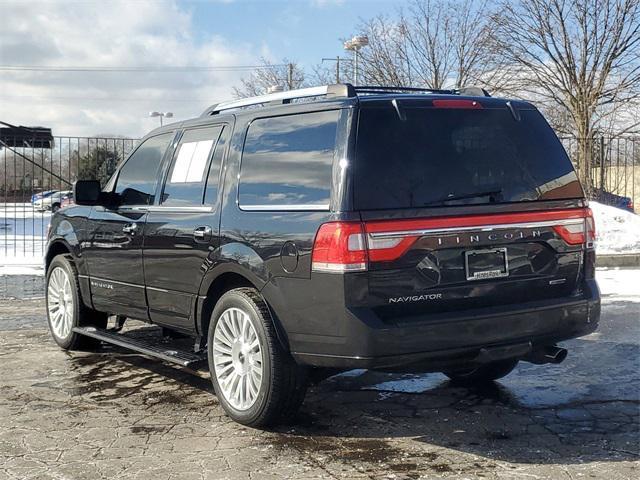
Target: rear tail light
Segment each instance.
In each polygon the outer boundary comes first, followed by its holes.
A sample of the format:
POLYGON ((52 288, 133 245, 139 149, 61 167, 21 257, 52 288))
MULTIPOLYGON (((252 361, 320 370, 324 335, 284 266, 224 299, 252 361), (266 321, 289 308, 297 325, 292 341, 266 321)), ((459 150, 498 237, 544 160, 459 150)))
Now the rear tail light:
POLYGON ((511 225, 531 224, 531 227, 541 225, 551 227, 568 245, 585 245, 587 249, 593 249, 595 240, 595 227, 591 209, 569 209, 544 211, 481 215, 471 215, 459 217, 442 217, 362 222, 331 222, 321 225, 316 236, 312 253, 312 271, 340 273, 358 271, 366 271, 370 262, 388 262, 401 258, 419 238, 432 232, 441 235, 455 235, 457 229, 466 230, 485 227, 498 228, 507 228, 511 225))
POLYGON ((314 244, 312 255, 312 270, 316 271, 341 273, 342 272, 365 271, 369 261, 390 261, 400 258, 413 243, 417 240, 420 236, 400 236, 396 238, 377 238, 369 236, 366 239, 365 226, 359 222, 330 222, 322 225, 318 231, 314 244))
POLYGON ((593 249, 595 242, 595 224, 592 212, 590 209, 583 209, 584 217, 579 221, 569 221, 569 223, 555 226, 553 228, 568 245, 578 245, 585 244, 586 248, 593 249))
POLYGON ((316 235, 312 255, 312 271, 341 273, 366 270, 368 260, 362 224, 358 222, 332 222, 321 225, 316 235))
POLYGON ((583 220, 578 222, 562 225, 554 226, 553 228, 567 244, 572 245, 579 245, 585 243, 585 221, 583 220))

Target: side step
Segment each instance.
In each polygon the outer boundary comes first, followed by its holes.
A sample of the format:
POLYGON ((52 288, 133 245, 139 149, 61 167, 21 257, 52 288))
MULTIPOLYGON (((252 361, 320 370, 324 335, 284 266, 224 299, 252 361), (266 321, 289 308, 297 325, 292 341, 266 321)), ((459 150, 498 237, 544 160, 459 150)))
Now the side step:
POLYGON ((141 340, 131 338, 121 334, 113 333, 105 329, 90 327, 74 327, 73 332, 90 337, 153 357, 185 367, 194 367, 207 360, 206 354, 199 355, 195 353, 184 351, 169 349, 141 340))

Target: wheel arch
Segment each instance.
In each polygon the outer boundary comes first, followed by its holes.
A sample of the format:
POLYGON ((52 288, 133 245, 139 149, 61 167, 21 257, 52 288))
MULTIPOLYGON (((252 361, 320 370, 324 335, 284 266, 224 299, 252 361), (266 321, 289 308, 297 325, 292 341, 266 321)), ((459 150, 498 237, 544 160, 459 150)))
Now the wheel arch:
POLYGON ((244 287, 253 288, 257 290, 267 305, 270 313, 271 320, 275 328, 278 339, 285 350, 289 352, 289 346, 286 333, 281 324, 276 313, 267 298, 265 298, 261 290, 263 286, 255 276, 252 280, 252 274, 236 269, 227 269, 221 272, 213 278, 208 278, 204 288, 201 288, 201 294, 199 297, 196 316, 196 329, 198 333, 202 338, 206 338, 213 310, 217 302, 223 294, 233 289, 244 287))
POLYGON ((49 242, 44 260, 45 277, 54 258, 59 255, 69 255, 73 260, 75 269, 78 274, 78 281, 80 288, 80 295, 82 303, 87 307, 93 308, 91 300, 91 294, 89 282, 84 262, 80 261, 75 253, 74 248, 70 245, 62 238, 57 238, 49 242))
POLYGON ((59 255, 68 254, 75 258, 72 248, 62 239, 56 239, 49 244, 46 252, 44 261, 45 273, 48 271, 50 263, 55 257, 59 255))

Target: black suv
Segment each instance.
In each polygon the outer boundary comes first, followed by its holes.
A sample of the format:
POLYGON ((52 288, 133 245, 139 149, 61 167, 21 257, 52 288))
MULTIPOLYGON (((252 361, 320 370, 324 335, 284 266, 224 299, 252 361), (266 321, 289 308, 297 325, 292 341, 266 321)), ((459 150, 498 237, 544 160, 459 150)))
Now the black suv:
POLYGON ((594 221, 571 163, 557 137, 537 109, 527 102, 492 98, 480 91, 430 91, 342 85, 297 90, 215 105, 195 119, 162 127, 147 135, 102 189, 95 180, 75 183, 75 205, 59 211, 51 221, 46 258, 48 319, 54 339, 64 349, 76 348, 88 340, 110 342, 186 366, 208 359, 213 385, 220 403, 235 421, 254 426, 277 423, 294 412, 302 402, 308 381, 353 368, 420 372, 441 371, 456 381, 479 382, 504 377, 522 360, 538 363, 559 363, 567 354, 556 342, 593 332, 600 316, 599 292, 594 277, 594 221), (141 320, 193 338, 188 349, 119 332, 126 318, 141 320))

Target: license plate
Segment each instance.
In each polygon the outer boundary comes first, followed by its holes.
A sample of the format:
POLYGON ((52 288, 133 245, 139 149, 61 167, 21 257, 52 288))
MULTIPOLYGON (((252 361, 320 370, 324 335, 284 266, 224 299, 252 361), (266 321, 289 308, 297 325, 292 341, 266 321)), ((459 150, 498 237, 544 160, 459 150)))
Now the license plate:
POLYGON ((478 280, 505 277, 509 275, 508 266, 507 248, 498 248, 496 249, 474 250, 465 252, 465 267, 467 280, 478 280))

